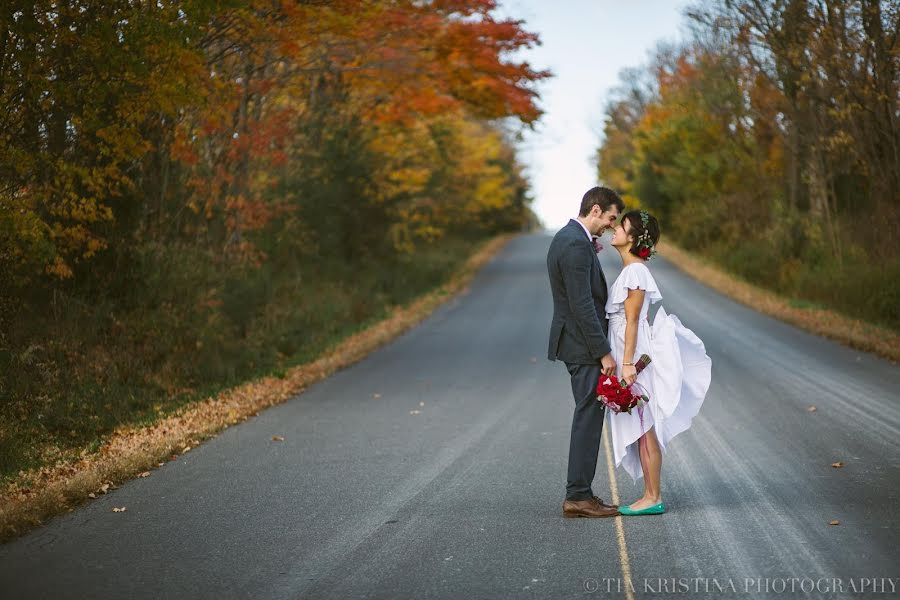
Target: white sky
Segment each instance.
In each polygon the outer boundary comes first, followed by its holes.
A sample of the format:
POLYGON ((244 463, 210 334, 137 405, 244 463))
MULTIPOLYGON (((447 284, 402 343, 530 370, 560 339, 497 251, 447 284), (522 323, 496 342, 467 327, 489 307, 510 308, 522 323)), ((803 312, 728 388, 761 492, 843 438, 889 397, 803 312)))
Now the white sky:
POLYGON ((603 111, 611 90, 618 85, 618 74, 621 69, 641 65, 659 40, 677 40, 682 21, 681 12, 690 2, 682 0, 501 0, 498 15, 524 20, 526 30, 540 34, 542 45, 514 57, 529 62, 535 69, 550 69, 555 75, 538 87, 541 94, 540 106, 545 112, 534 133, 529 133, 521 147, 520 155, 532 184, 533 208, 547 228, 556 229, 575 216, 582 196, 586 190, 598 184, 594 156, 602 135, 603 111))

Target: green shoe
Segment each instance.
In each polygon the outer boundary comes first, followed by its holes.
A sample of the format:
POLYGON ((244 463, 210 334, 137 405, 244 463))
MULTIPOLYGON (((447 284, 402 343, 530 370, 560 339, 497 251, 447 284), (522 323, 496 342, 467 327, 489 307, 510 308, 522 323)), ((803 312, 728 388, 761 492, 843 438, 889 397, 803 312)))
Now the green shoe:
POLYGON ((663 514, 666 509, 664 503, 660 502, 660 503, 638 510, 632 510, 630 506, 619 507, 619 512, 623 515, 633 516, 642 515, 654 515, 663 514))

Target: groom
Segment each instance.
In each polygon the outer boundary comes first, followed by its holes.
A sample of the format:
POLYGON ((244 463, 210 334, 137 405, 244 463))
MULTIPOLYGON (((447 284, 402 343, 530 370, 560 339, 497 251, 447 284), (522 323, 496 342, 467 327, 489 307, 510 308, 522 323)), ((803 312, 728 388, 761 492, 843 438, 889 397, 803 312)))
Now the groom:
POLYGON ((616 505, 608 505, 594 495, 591 486, 596 470, 604 416, 604 405, 596 400, 596 387, 601 374, 615 375, 616 367, 608 340, 608 323, 606 318, 607 284, 592 239, 611 227, 624 209, 624 203, 612 189, 594 186, 584 194, 577 219, 572 219, 554 236, 547 254, 547 265, 554 307, 551 325, 548 358, 552 361, 563 360, 570 374, 575 406, 571 430, 566 493, 563 509, 564 517, 608 517, 620 514, 616 505))

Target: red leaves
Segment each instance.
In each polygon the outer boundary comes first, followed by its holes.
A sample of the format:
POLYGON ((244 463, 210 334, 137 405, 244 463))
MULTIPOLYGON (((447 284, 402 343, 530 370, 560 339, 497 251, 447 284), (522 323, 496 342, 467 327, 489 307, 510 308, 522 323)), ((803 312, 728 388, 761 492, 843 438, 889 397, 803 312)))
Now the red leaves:
MULTIPOLYGON (((2 124, 14 143, 7 157, 15 169, 2 202, 11 205, 13 240, 0 248, 0 267, 7 269, 15 260, 16 276, 26 282, 41 270, 61 278, 74 276, 74 267, 105 250, 110 230, 122 224, 122 233, 137 227, 146 239, 174 234, 207 241, 224 255, 256 261, 259 257, 246 238, 286 211, 287 193, 273 199, 278 179, 303 161, 314 162, 329 131, 350 123, 361 130, 389 125, 398 129, 419 127, 423 120, 453 116, 461 119, 515 117, 528 124, 540 117, 533 85, 550 74, 509 58, 510 54, 539 42, 518 20, 495 20, 493 0, 389 0, 274 3, 255 0, 230 9, 218 3, 189 2, 148 9, 122 2, 89 13, 66 12, 74 27, 63 26, 52 3, 39 3, 34 11, 43 27, 37 38, 46 44, 8 43, 11 64, 31 64, 30 79, 11 83, 35 95, 23 100, 14 93, 5 98, 11 108, 2 124), (139 227, 117 220, 113 212, 137 199, 147 205, 132 212, 144 215, 139 227), (65 77, 59 76, 54 65, 65 63, 65 77)), ((33 35, 20 19, 10 31, 17 36, 33 35)))
POLYGON ((343 72, 354 89, 375 101, 366 104, 376 120, 403 120, 415 114, 431 115, 462 106, 474 114, 491 118, 513 116, 529 123, 541 115, 534 102, 536 94, 527 86, 549 76, 548 72, 533 71, 527 63, 514 63, 505 59, 504 54, 538 43, 537 35, 525 31, 519 21, 495 21, 491 15, 496 3, 476 0, 460 0, 423 4, 412 2, 371 2, 362 13, 354 2, 310 8, 306 17, 317 25, 308 34, 320 37, 336 50, 329 59, 329 68, 343 72))

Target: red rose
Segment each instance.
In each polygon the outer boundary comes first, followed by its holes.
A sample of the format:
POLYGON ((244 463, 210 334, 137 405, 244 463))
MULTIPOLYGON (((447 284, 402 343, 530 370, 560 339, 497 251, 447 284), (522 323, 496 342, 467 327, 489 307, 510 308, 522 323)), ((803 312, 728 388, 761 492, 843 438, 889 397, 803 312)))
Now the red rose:
POLYGON ((645 247, 646 248, 640 248, 638 253, 639 257, 643 258, 645 259, 649 257, 651 253, 650 249, 645 247))

